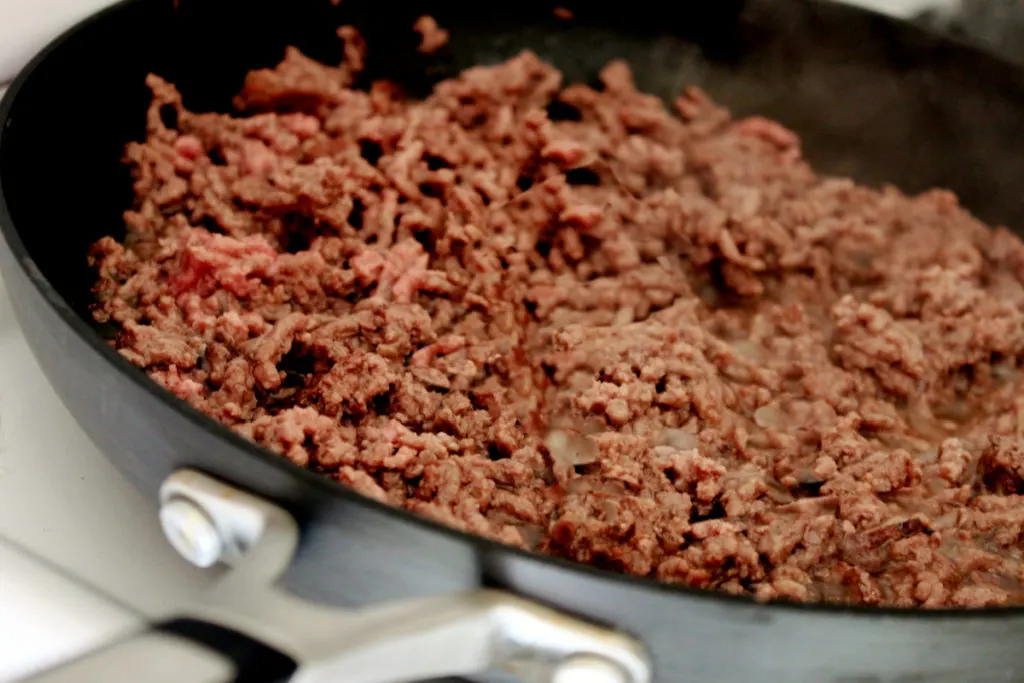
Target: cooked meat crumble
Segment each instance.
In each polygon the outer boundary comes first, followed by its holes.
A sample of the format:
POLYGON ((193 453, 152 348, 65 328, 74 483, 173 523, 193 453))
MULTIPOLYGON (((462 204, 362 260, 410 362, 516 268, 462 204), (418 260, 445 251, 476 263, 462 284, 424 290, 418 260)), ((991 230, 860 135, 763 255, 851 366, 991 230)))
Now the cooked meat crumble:
POLYGON ((441 28, 431 16, 427 15, 422 15, 414 24, 413 28, 421 37, 419 51, 426 54, 432 54, 438 51, 448 43, 449 37, 447 30, 441 28))
MULTIPOLYGON (((470 68, 415 102, 388 81, 353 90, 367 48, 354 28, 344 27, 345 62, 327 67, 290 48, 278 67, 249 73, 233 114, 189 113, 172 85, 152 74, 147 140, 127 147, 136 198, 124 243, 106 237, 93 246, 98 320, 117 329, 116 348, 166 389, 253 441, 363 494, 477 535, 629 574, 769 599, 905 606, 982 606, 1024 602, 1024 243, 1005 228, 989 229, 939 189, 915 197, 816 174, 803 160, 797 135, 761 117, 737 120, 698 90, 688 90, 669 108, 635 88, 627 65, 613 62, 601 72, 602 89, 563 83, 560 73, 527 51, 503 64, 470 68)), ((438 42, 437 24, 421 19, 425 50, 438 42)))

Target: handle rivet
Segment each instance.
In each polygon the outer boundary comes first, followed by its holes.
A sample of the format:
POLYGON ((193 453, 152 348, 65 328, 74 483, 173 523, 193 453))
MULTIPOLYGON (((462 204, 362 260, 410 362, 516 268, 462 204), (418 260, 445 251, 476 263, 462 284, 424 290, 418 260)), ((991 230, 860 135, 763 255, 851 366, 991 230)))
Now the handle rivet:
POLYGON ((569 658, 557 666, 551 678, 551 683, 627 683, 627 677, 624 671, 613 662, 602 657, 591 655, 580 655, 569 658))
POLYGON ((162 505, 158 515, 165 535, 172 547, 183 557, 193 565, 203 568, 211 567, 219 561, 224 549, 224 543, 217 528, 206 513, 191 501, 180 497, 169 500, 162 505))

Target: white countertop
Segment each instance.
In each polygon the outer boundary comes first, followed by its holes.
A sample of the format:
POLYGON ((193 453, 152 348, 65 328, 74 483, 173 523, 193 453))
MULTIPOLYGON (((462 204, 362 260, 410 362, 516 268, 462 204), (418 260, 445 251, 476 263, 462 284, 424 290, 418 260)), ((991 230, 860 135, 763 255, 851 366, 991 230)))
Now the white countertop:
MULTIPOLYGON (((14 318, 0 279, 0 683, 6 683, 95 646, 150 619, 165 616, 209 586, 213 577, 189 566, 167 546, 160 531, 154 504, 146 500, 107 462, 69 416, 37 366, 14 318)), ((61 30, 107 4, 110 0, 0 0, 0 84, 10 80, 30 57, 61 30)))
POLYGON ((142 616, 162 617, 194 596, 211 583, 211 576, 188 565, 164 542, 153 503, 145 499, 106 461, 69 416, 38 368, 16 323, 0 279, 0 682, 5 682, 32 669, 75 653, 139 622, 142 616), (113 597, 119 604, 112 604, 93 592, 92 588, 113 597), (75 577, 79 583, 69 582, 63 572, 75 577))
POLYGON ((53 37, 65 28, 103 7, 113 4, 112 0, 0 0, 0 83, 7 81, 40 49, 53 37))

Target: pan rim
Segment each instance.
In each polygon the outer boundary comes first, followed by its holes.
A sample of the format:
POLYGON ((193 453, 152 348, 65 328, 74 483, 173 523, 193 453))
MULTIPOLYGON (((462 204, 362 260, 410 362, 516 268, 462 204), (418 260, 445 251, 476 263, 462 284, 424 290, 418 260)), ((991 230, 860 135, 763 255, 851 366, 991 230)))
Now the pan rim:
MULTIPOLYGON (((616 582, 634 589, 658 592, 676 599, 709 601, 713 603, 763 611, 812 614, 821 617, 848 617, 910 621, 929 621, 954 620, 960 623, 993 623, 998 619, 1015 618, 1024 619, 1024 606, 1017 605, 974 609, 941 608, 937 609, 882 607, 791 602, 760 602, 752 597, 696 588, 610 571, 555 556, 524 550, 449 527, 440 523, 368 497, 304 468, 246 439, 163 388, 105 343, 101 336, 85 322, 43 274, 26 247, 10 213, 0 175, 0 232, 16 266, 66 326, 115 372, 127 377, 134 385, 221 441, 288 476, 304 487, 312 487, 325 496, 361 506, 396 521, 413 524, 418 528, 469 545, 478 556, 507 553, 523 560, 544 563, 551 567, 580 573, 607 582, 616 582)), ((121 0, 84 18, 47 43, 18 74, 0 100, 0 159, 8 131, 12 106, 26 82, 30 81, 44 62, 70 39, 129 6, 140 4, 148 0, 121 0)), ((944 36, 948 45, 985 55, 1009 67, 1013 63, 944 36)), ((831 5, 840 11, 881 16, 871 10, 830 2, 811 0, 814 4, 831 5)), ((907 22, 891 19, 900 25, 907 22)))

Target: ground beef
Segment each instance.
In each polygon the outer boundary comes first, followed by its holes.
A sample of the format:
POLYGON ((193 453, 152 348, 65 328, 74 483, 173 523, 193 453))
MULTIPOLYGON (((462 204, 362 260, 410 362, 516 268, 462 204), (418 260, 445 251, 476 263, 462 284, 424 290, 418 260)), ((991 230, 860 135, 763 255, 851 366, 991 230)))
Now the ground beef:
MULTIPOLYGON (((697 89, 684 92, 670 112, 659 99, 637 91, 625 63, 609 63, 598 88, 563 84, 560 73, 527 51, 503 64, 476 67, 438 85, 425 101, 409 101, 392 82, 351 89, 367 49, 357 32, 345 27, 345 63, 324 67, 291 48, 278 67, 249 74, 233 115, 188 112, 174 86, 152 75, 147 140, 127 146, 136 197, 125 240, 101 239, 90 255, 98 274, 96 319, 117 331, 115 347, 165 388, 254 442, 375 499, 488 538, 617 571, 758 598, 924 607, 993 605, 1024 602, 1024 243, 1004 228, 988 229, 941 190, 914 197, 815 174, 803 160, 797 135, 761 117, 737 121, 697 89)), ((422 23, 425 48, 435 45, 436 24, 422 23)))
POLYGON ((449 35, 447 31, 439 26, 436 21, 430 15, 422 15, 414 24, 414 30, 421 35, 421 42, 419 47, 419 51, 425 54, 432 54, 438 51, 448 43, 449 39, 449 35))

